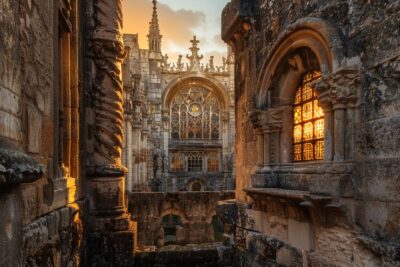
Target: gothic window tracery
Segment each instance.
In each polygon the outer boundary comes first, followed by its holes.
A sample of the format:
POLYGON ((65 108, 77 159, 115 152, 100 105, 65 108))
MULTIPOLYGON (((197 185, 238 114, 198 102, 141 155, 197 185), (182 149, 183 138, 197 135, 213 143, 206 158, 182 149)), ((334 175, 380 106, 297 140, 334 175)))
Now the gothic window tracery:
POLYGON ((216 140, 220 138, 220 105, 218 100, 214 93, 204 88, 198 87, 192 87, 180 91, 173 99, 170 107, 171 119, 171 139, 211 139, 216 140))
POLYGON ((189 152, 187 156, 188 158, 188 171, 191 172, 200 172, 202 171, 203 161, 203 153, 201 152, 189 152))
POLYGON ((313 71, 305 74, 296 92, 294 101, 293 118, 293 158, 295 162, 318 160, 323 160, 324 150, 324 114, 322 108, 318 105, 318 101, 316 91, 311 87, 311 83, 320 78, 321 76, 320 72, 313 71))

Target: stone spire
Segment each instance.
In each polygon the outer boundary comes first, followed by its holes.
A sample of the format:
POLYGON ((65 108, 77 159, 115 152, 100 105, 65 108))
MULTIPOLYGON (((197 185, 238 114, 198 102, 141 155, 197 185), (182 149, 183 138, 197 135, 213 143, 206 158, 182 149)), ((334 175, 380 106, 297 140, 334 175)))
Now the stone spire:
POLYGON ((203 55, 200 56, 198 53, 200 49, 199 47, 198 49, 198 43, 199 45, 200 41, 198 41, 196 36, 194 36, 192 40, 190 42, 192 43, 192 47, 188 49, 190 49, 192 53, 192 55, 191 56, 187 55, 187 57, 190 61, 190 69, 191 71, 195 71, 200 70, 200 60, 203 59, 203 55))
POLYGON ((150 23, 148 38, 149 46, 149 50, 152 51, 157 52, 161 52, 161 42, 162 36, 160 33, 159 22, 158 18, 157 5, 157 0, 152 0, 153 6, 153 10, 152 19, 150 23))

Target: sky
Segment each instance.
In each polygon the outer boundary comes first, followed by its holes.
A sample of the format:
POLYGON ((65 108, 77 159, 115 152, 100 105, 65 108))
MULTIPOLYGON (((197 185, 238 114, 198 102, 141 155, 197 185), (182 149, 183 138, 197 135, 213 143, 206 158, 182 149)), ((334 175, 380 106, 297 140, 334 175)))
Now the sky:
MULTIPOLYGON (((163 54, 168 54, 171 63, 175 62, 180 53, 186 58, 186 54, 190 53, 189 48, 191 45, 190 41, 195 34, 200 41, 200 54, 204 54, 204 58, 203 62, 206 63, 211 55, 215 56, 215 64, 221 64, 223 55, 226 57, 227 46, 221 39, 220 35, 221 27, 221 14, 222 10, 229 0, 158 0, 158 12, 161 34, 163 35, 162 44, 162 50, 163 54)), ((124 33, 139 33, 139 44, 141 49, 148 49, 147 36, 149 29, 149 24, 152 14, 152 4, 151 0, 124 0, 123 4, 124 20, 124 33)))

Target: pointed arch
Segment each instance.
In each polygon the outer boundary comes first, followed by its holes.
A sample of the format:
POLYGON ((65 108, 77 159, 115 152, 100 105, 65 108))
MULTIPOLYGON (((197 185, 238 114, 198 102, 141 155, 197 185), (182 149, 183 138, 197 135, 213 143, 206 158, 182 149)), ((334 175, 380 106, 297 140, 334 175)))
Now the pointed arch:
POLYGON ((212 77, 201 73, 190 73, 179 77, 171 81, 166 88, 164 92, 162 97, 163 109, 168 109, 173 98, 176 94, 180 90, 195 86, 203 87, 209 90, 215 94, 220 102, 221 106, 223 110, 228 110, 230 104, 229 97, 228 93, 223 85, 218 81, 212 77))

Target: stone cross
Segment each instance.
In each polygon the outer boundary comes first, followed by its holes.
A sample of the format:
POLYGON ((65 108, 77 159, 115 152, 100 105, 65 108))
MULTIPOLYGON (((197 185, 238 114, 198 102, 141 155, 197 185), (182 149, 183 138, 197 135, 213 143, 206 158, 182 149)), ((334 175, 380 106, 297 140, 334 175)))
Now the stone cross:
POLYGON ((201 42, 199 41, 198 41, 196 36, 194 36, 192 40, 190 42, 192 43, 192 47, 195 48, 197 48, 197 45, 201 42))

